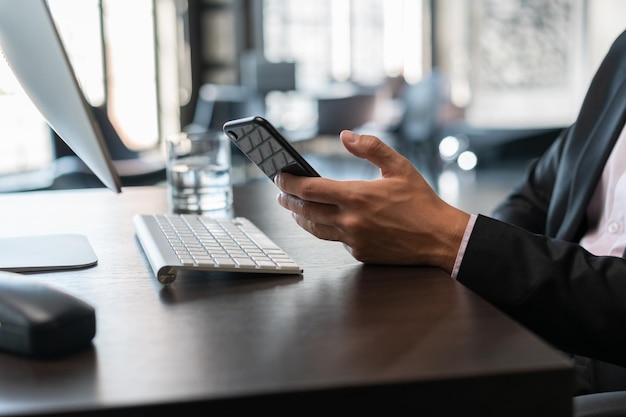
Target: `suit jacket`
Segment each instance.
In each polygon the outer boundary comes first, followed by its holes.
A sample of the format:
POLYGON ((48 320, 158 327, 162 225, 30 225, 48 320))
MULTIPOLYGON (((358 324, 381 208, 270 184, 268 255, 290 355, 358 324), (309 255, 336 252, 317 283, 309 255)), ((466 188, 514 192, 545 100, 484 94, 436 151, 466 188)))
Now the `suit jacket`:
POLYGON ((524 180, 494 212, 494 218, 479 216, 472 233, 458 275, 460 282, 545 339, 564 351, 626 366, 626 260, 622 258, 593 256, 577 244, 586 231, 586 210, 612 148, 626 121, 626 31, 614 43, 593 79, 575 123, 565 130, 541 158, 532 164, 524 180))

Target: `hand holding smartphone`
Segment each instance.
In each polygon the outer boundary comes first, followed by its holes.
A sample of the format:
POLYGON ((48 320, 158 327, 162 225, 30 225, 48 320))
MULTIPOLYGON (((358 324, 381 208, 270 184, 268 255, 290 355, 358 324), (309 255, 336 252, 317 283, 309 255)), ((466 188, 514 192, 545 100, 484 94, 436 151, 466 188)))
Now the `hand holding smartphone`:
POLYGON ((272 180, 280 172, 287 172, 295 175, 306 176, 320 176, 280 133, 280 132, 265 119, 258 116, 244 118, 230 121, 224 124, 223 129, 225 133, 238 148, 272 180))

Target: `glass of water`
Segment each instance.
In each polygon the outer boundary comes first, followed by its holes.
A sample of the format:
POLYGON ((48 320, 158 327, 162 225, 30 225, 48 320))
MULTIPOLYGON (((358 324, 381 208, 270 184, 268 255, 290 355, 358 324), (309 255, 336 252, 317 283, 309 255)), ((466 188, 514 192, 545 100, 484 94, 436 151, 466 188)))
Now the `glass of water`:
POLYGON ((174 213, 203 213, 216 210, 228 210, 233 202, 233 196, 231 176, 231 154, 230 141, 224 133, 219 131, 207 131, 205 132, 183 132, 171 135, 166 138, 167 158, 167 179, 169 190, 171 208, 174 213))

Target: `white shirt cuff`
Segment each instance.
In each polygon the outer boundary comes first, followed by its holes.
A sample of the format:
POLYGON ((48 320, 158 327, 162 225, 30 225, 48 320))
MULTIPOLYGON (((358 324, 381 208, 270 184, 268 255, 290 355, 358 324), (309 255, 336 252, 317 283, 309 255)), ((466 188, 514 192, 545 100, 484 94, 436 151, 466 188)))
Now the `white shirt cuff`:
POLYGON ((461 264, 464 256, 467 245, 478 215, 472 214, 468 222, 457 254, 451 275, 452 278, 456 279, 461 264))

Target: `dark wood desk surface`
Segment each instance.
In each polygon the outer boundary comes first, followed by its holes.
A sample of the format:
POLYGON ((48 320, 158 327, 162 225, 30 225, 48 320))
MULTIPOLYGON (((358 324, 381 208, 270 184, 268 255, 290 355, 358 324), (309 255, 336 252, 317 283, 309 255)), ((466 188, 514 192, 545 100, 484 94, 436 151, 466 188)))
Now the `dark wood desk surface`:
POLYGON ((234 214, 249 217, 304 267, 303 276, 182 275, 172 286, 164 287, 154 278, 135 237, 131 219, 134 213, 167 212, 166 194, 163 188, 127 188, 120 196, 105 190, 61 191, 0 195, 0 229, 4 236, 72 232, 86 234, 99 257, 98 266, 83 270, 38 274, 34 276, 69 292, 97 307, 97 333, 92 348, 69 357, 47 361, 35 361, 0 353, 0 415, 74 413, 145 415, 151 412, 184 415, 264 409, 276 413, 328 411, 413 412, 423 415, 504 416, 566 416, 571 414, 571 367, 564 357, 438 270, 429 268, 364 266, 353 260, 339 243, 319 241, 297 227, 287 212, 275 203, 276 190, 269 182, 236 189, 234 214))

